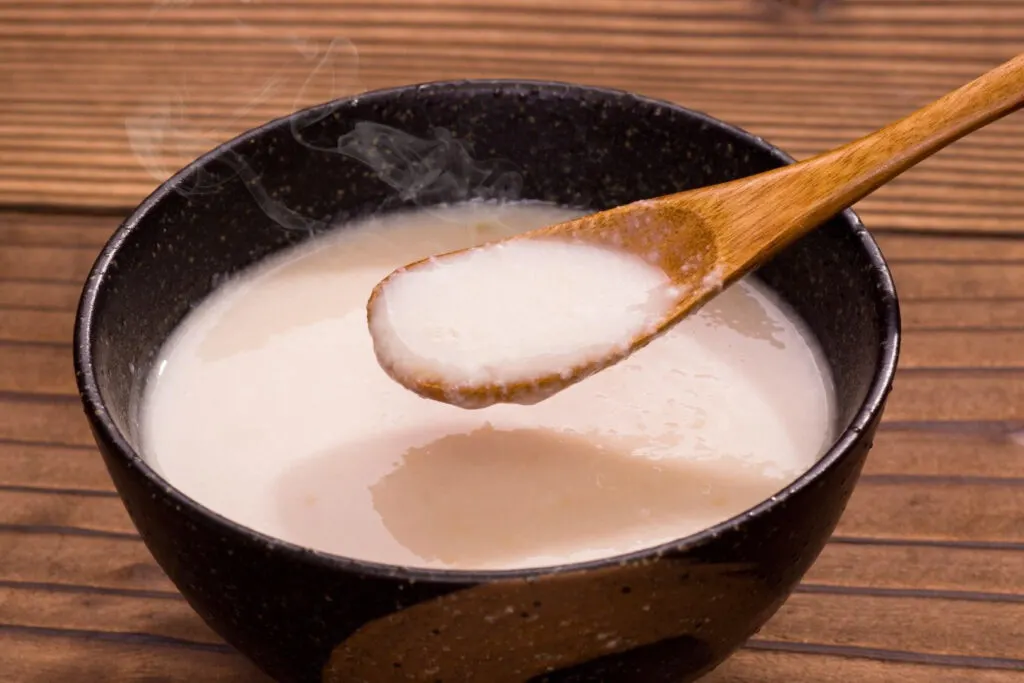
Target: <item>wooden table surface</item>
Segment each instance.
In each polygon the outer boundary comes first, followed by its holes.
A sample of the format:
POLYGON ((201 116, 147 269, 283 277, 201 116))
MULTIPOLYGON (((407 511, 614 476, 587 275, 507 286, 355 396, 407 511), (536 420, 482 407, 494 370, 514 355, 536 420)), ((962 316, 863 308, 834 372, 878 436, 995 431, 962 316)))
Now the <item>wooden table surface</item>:
MULTIPOLYGON (((835 0, 817 17, 771 10, 768 0, 386 0, 66 0, 0 1, 0 504, 0 679, 7 681, 264 681, 194 615, 150 557, 131 525, 94 448, 75 392, 70 350, 73 312, 87 268, 121 217, 172 170, 221 139, 301 105, 368 88, 453 77, 526 77, 568 80, 626 88, 685 104, 742 125, 801 157, 872 130, 1014 55, 1024 43, 1024 1, 1003 0, 835 0)), ((713 683, 866 682, 946 683, 1024 681, 1024 114, 1000 122, 935 157, 857 207, 890 258, 903 304, 905 341, 901 367, 884 424, 853 500, 833 539, 796 593, 754 640, 707 679, 713 683)))

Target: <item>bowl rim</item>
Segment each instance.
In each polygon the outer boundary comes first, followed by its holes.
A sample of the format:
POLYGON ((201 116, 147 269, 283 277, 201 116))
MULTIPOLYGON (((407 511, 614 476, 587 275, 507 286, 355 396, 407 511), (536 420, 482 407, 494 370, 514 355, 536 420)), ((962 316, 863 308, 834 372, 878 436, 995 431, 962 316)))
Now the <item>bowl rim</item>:
POLYGON ((764 139, 734 125, 675 103, 619 89, 560 81, 520 79, 458 79, 404 85, 354 94, 278 117, 221 144, 186 165, 144 199, 120 225, 101 250, 85 282, 76 313, 73 348, 73 358, 79 394, 97 440, 105 441, 107 449, 167 495, 173 504, 202 517, 227 534, 240 534, 270 550, 280 550, 300 562, 309 562, 328 570, 357 573, 374 577, 446 584, 482 583, 506 579, 533 579, 545 576, 590 571, 658 558, 665 554, 690 551, 762 515, 809 486, 848 455, 883 409, 894 379, 900 349, 901 327, 899 306, 895 286, 885 258, 856 213, 848 208, 841 213, 871 263, 876 310, 880 310, 884 339, 867 394, 847 426, 832 440, 832 444, 812 466, 769 498, 740 513, 695 533, 644 549, 581 562, 511 569, 456 569, 395 565, 358 559, 310 548, 252 529, 213 510, 183 493, 160 475, 137 453, 109 414, 98 386, 93 348, 93 327, 99 293, 106 286, 107 274, 125 240, 146 221, 147 214, 197 170, 226 152, 301 117, 327 113, 342 105, 368 99, 389 100, 412 92, 443 91, 502 90, 509 92, 520 90, 613 98, 627 97, 635 102, 680 113, 711 128, 715 128, 769 154, 784 165, 793 163, 795 159, 764 139))

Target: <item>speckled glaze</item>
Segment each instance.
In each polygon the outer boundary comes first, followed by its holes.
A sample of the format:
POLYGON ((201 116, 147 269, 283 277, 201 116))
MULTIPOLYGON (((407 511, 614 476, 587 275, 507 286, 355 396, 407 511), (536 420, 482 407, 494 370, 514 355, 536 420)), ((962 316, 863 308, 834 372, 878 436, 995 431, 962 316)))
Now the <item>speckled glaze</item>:
MULTIPOLYGON (((74 360, 84 407, 111 476, 147 546, 196 611, 223 637, 281 682, 429 681, 498 683, 527 681, 681 683, 710 670, 747 639, 776 611, 817 556, 848 502, 880 418, 898 356, 899 316, 894 287, 881 254, 854 214, 848 211, 787 250, 760 271, 761 278, 795 307, 818 336, 836 379, 842 435, 816 466, 768 502, 695 536, 630 556, 548 570, 493 572, 434 571, 375 565, 306 550, 250 531, 205 509, 168 486, 136 454, 139 392, 161 344, 181 318, 224 278, 269 254, 328 228, 329 222, 407 206, 480 196, 518 197, 600 209, 630 201, 732 179, 787 164, 790 159, 761 140, 711 118, 673 105, 615 91, 552 83, 477 81, 430 84, 364 94, 268 124, 217 149, 181 172, 149 197, 111 238, 85 285, 77 322, 74 360), (361 120, 393 126, 447 151, 430 162, 444 166, 437 182, 413 184, 399 171, 417 168, 423 157, 404 149, 372 167, 336 150, 361 120)), ((371 127, 362 138, 363 152, 395 142, 371 127)))

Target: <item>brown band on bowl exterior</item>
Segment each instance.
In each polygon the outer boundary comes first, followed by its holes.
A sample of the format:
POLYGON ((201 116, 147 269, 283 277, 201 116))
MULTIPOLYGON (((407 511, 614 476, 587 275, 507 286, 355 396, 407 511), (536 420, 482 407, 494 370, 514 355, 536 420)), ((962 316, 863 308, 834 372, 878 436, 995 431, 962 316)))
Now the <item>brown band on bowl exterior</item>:
POLYGON ((576 669, 592 661, 618 656, 662 642, 686 638, 690 647, 677 648, 676 655, 689 658, 688 666, 702 670, 715 661, 713 642, 751 635, 735 633, 737 627, 727 619, 711 619, 703 606, 710 592, 723 615, 749 610, 751 600, 757 601, 760 613, 775 609, 777 598, 773 589, 759 582, 748 566, 696 565, 679 558, 656 561, 640 561, 592 571, 585 578, 571 572, 540 581, 513 579, 481 584, 409 607, 364 625, 334 649, 323 675, 323 683, 387 682, 484 681, 491 683, 521 683, 541 676, 576 669), (723 573, 731 578, 723 583, 723 573))

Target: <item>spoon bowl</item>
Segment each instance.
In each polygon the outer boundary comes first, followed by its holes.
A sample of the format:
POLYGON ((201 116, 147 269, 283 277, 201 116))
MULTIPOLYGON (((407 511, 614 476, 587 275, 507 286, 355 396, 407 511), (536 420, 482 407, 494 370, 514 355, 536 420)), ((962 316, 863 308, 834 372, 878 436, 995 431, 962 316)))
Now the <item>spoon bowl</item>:
MULTIPOLYGON (((636 202, 478 247, 450 252, 418 261, 393 272, 374 288, 367 303, 367 315, 378 363, 393 379, 421 396, 471 409, 482 408, 498 403, 534 404, 625 358, 649 343, 683 317, 700 306, 722 288, 723 281, 715 235, 699 217, 682 207, 663 201, 641 200, 636 202), (498 245, 522 243, 528 241, 549 241, 559 244, 595 245, 611 251, 621 251, 642 256, 644 262, 655 266, 668 277, 662 298, 664 313, 627 342, 580 360, 562 358, 550 364, 551 370, 514 381, 453 381, 449 369, 440 370, 418 359, 409 362, 409 347, 397 349, 387 327, 391 322, 386 312, 386 292, 393 281, 419 269, 498 245)), ((606 315, 604 311, 595 309, 597 316, 606 315)))

